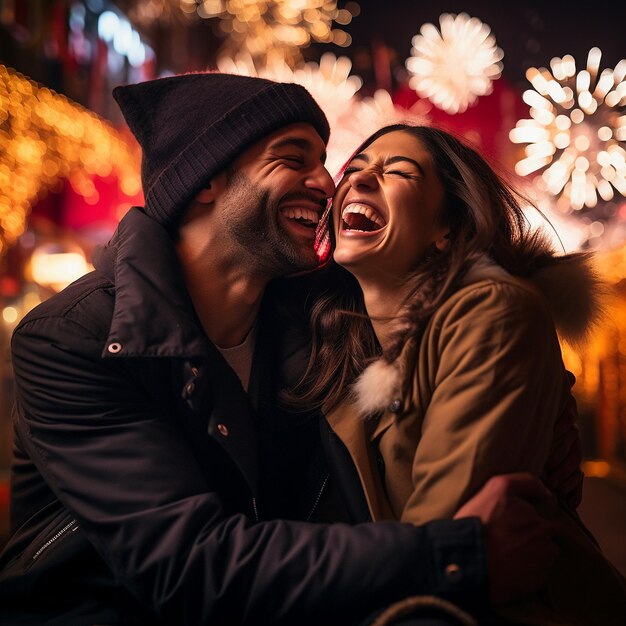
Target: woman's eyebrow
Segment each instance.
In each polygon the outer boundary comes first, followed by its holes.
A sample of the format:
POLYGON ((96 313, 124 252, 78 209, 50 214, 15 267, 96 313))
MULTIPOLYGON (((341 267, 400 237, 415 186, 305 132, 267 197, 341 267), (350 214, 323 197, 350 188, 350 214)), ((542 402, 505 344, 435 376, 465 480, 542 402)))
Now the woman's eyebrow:
MULTIPOLYGON (((384 164, 386 165, 395 163, 403 161, 408 162, 414 165, 421 175, 424 176, 425 174, 424 168, 415 160, 409 157, 401 155, 394 155, 396 156, 391 156, 385 159, 384 164)), ((369 155, 365 153, 359 153, 352 158, 351 162, 357 160, 361 160, 369 163, 371 159, 369 155)))
POLYGON ((404 162, 408 162, 414 165, 421 175, 425 174, 424 170, 420 163, 413 159, 409 157, 401 155, 391 156, 385 160, 385 164, 391 164, 403 161, 404 162))
POLYGON ((364 153, 359 153, 352 157, 351 161, 358 160, 362 160, 368 163, 369 163, 370 159, 368 155, 364 153))

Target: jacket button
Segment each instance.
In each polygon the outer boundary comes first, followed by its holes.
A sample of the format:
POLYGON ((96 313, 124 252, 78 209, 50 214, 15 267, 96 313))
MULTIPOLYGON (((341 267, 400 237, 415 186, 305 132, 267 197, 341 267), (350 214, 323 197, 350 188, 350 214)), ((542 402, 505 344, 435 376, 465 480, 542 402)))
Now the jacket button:
POLYGON ((194 393, 195 389, 195 383, 193 382, 189 382, 185 387, 184 391, 185 395, 185 397, 189 397, 190 396, 194 393))
POLYGON ((397 413, 400 411, 402 404, 400 399, 395 399, 389 404, 388 409, 391 413, 397 413))
POLYGON ((457 563, 451 563, 446 566, 445 570, 445 576, 447 580, 453 583, 456 583, 462 580, 463 574, 461 568, 457 563))
POLYGON ((107 349, 109 353, 115 354, 119 353, 122 349, 122 345, 118 342, 113 342, 108 345, 107 349))
POLYGON ((229 431, 226 425, 220 423, 220 424, 217 425, 217 429, 220 434, 225 437, 229 436, 229 431))

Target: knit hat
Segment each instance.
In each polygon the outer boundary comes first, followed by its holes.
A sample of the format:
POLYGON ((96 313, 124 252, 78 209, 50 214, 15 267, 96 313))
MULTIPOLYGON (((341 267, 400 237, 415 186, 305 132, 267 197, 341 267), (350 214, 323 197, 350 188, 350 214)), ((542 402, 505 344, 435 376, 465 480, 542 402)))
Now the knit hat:
POLYGON ((296 84, 278 83, 264 79, 217 73, 194 73, 153 80, 115 88, 113 94, 129 126, 142 148, 142 180, 146 213, 168 228, 176 225, 188 203, 214 175, 220 172, 242 152, 257 141, 286 125, 299 122, 311 123, 326 144, 330 133, 327 118, 306 89, 296 84))

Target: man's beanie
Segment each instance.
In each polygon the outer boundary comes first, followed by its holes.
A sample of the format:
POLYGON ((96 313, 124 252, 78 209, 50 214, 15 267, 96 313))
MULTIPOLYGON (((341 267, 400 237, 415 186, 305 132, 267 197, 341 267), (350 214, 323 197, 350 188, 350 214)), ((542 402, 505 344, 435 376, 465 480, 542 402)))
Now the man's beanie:
POLYGON ((142 180, 146 213, 168 228, 175 226, 187 204, 213 176, 221 171, 241 153, 256 141, 288 124, 302 122, 311 124, 326 144, 330 133, 327 118, 306 89, 296 84, 278 83, 264 79, 216 73, 197 73, 164 78, 115 88, 113 94, 129 126, 142 148, 142 180))

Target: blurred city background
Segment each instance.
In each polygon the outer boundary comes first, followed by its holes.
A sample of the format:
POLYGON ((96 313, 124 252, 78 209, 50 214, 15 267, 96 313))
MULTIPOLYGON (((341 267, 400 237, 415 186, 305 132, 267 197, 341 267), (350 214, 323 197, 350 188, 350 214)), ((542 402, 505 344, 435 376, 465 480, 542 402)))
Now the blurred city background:
POLYGON ((12 377, 9 344, 11 332, 24 313, 90 269, 92 250, 109 239, 119 218, 133 205, 142 205, 138 149, 110 95, 114 86, 189 71, 219 70, 300 83, 307 87, 325 110, 332 127, 328 166, 335 172, 362 138, 389 121, 404 119, 443 127, 467 138, 491 158, 509 168, 540 209, 528 208, 528 220, 549 232, 562 251, 594 250, 599 270, 612 287, 607 319, 583 347, 562 346, 567 366, 578 377, 574 390, 579 406, 586 484, 581 513, 613 562, 626 574, 626 45, 626 6, 612 0, 585 2, 399 1, 273 0, 0 0, 0 546, 7 538, 11 439, 12 377))

